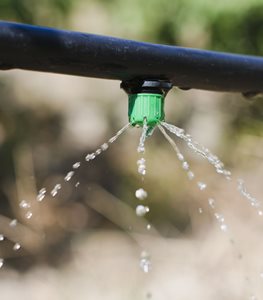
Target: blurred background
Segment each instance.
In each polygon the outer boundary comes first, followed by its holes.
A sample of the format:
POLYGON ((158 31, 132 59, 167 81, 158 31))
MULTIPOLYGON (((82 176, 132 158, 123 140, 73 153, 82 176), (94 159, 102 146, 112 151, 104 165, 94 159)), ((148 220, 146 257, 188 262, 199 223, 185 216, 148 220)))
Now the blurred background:
MULTIPOLYGON (((131 128, 107 151, 90 163, 83 163, 69 183, 63 180, 75 161, 83 161, 86 154, 95 150, 127 122, 127 97, 119 88, 119 82, 15 70, 0 73, 0 231, 5 237, 0 243, 0 257, 5 260, 0 272, 0 296, 2 300, 28 299, 115 299, 259 299, 263 296, 262 221, 255 210, 237 193, 236 179, 240 177, 245 179, 250 192, 260 200, 263 193, 262 181, 263 177, 263 100, 246 101, 241 95, 208 92, 195 90, 185 91, 175 89, 166 97, 166 120, 186 130, 220 157, 233 173, 233 182, 228 183, 220 178, 208 164, 188 151, 179 140, 178 144, 199 179, 209 185, 205 191, 199 191, 194 183, 188 181, 170 146, 157 131, 146 143, 147 176, 143 185, 149 195, 146 202, 151 209, 145 218, 135 217, 134 209, 138 203, 133 193, 142 185, 135 163, 139 157, 136 151, 141 130, 131 128), (207 203, 209 197, 216 199, 216 209, 224 215, 229 228, 227 234, 221 231, 207 203), (141 250, 147 250, 151 255, 152 271, 145 275, 138 266, 141 250), (41 204, 35 200, 39 190, 44 187, 48 190, 41 204), (50 192, 57 182, 63 185, 56 197, 51 197, 50 192), (29 204, 32 217, 28 218, 26 207, 20 204, 23 199, 29 204), (148 221, 153 225, 150 231, 144 230, 148 221), (9 226, 14 218, 18 222, 16 226, 9 226)), ((85 0, 0 0, 0 19, 152 42, 230 52, 263 55, 263 3, 259 0, 206 1, 202 0, 176 0, 172 1, 154 0, 85 0)))

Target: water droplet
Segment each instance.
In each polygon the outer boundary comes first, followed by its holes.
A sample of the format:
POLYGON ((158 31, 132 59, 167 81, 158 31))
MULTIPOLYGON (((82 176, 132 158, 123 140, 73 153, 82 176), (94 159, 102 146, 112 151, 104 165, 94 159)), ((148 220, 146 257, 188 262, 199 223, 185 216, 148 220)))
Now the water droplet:
POLYGON ((226 232, 228 228, 226 224, 224 223, 220 225, 220 229, 225 232, 226 232))
POLYGON ((14 252, 15 251, 18 251, 21 247, 22 246, 18 243, 15 243, 13 247, 14 252))
POLYGON ((210 207, 214 209, 215 207, 215 200, 213 198, 209 198, 208 201, 210 207))
POLYGON ((144 158, 142 158, 137 161, 137 165, 144 165, 146 161, 144 158))
POLYGON ((237 188, 240 194, 249 201, 251 206, 255 207, 259 207, 260 206, 260 202, 249 193, 246 188, 245 183, 243 179, 239 179, 237 180, 238 184, 237 188))
POLYGON ((142 175, 145 175, 146 173, 146 166, 144 165, 139 165, 138 168, 138 173, 142 175))
POLYGON ((74 174, 74 171, 69 171, 71 172, 68 172, 66 176, 65 175, 64 179, 66 182, 70 181, 74 174))
POLYGON ((218 213, 215 213, 214 215, 219 222, 223 223, 225 220, 223 215, 218 213))
POLYGON ((77 182, 75 185, 76 189, 80 184, 80 182, 77 182))
POLYGON ((146 173, 146 167, 145 162, 147 161, 143 158, 142 158, 137 161, 138 169, 138 173, 144 176, 146 173))
POLYGON ((41 202, 45 197, 46 193, 46 188, 42 188, 39 192, 37 196, 37 201, 41 202))
POLYGON ((17 225, 17 221, 18 220, 14 219, 10 221, 9 226, 11 227, 15 227, 17 225))
POLYGON ((4 264, 4 259, 2 258, 0 258, 0 268, 2 268, 4 264))
POLYGON ((213 165, 216 170, 217 173, 221 174, 226 177, 230 177, 231 173, 227 170, 224 169, 224 165, 219 159, 216 155, 212 154, 209 150, 202 145, 193 140, 193 139, 190 134, 185 134, 184 130, 173 125, 163 122, 160 124, 177 136, 185 141, 188 147, 194 151, 196 153, 206 159, 209 163, 213 165))
POLYGON ((96 157, 97 156, 101 154, 102 152, 102 150, 101 149, 97 149, 95 152, 96 157))
POLYGON ((182 168, 185 170, 189 170, 189 166, 188 162, 184 161, 182 164, 182 168))
POLYGON ((142 205, 138 205, 136 208, 136 215, 140 217, 144 216, 145 214, 149 212, 149 207, 142 205))
POLYGON ((226 179, 231 180, 231 175, 232 175, 230 171, 228 170, 224 170, 223 173, 226 177, 226 179))
POLYGON ((80 167, 81 163, 79 162, 75 162, 77 163, 74 163, 72 167, 74 168, 72 169, 78 169, 80 167))
POLYGON ((202 191, 202 190, 206 189, 207 185, 206 184, 202 182, 198 182, 197 184, 198 188, 202 191))
POLYGON ((142 188, 141 188, 137 190, 136 190, 135 194, 136 198, 138 198, 140 200, 145 200, 143 199, 147 198, 148 195, 146 191, 142 188))
POLYGON ((94 153, 90 153, 92 154, 88 154, 85 158, 86 161, 88 161, 92 160, 96 157, 94 153))
POLYGON ((190 141, 192 140, 192 136, 189 134, 187 134, 185 135, 189 142, 190 141))
POLYGON ((258 210, 258 215, 261 216, 263 215, 263 211, 262 210, 258 210))
POLYGON ((142 269, 144 273, 149 273, 150 269, 151 269, 151 265, 150 256, 147 252, 144 251, 141 253, 140 264, 139 264, 141 269, 142 269))
POLYGON ((146 227, 148 231, 149 230, 151 229, 151 225, 149 224, 148 223, 146 227))
POLYGON ((62 188, 61 184, 56 184, 52 190, 51 193, 52 197, 55 197, 58 193, 58 191, 62 188))
POLYGON ((118 136, 115 136, 109 139, 109 143, 114 143, 116 141, 117 137, 118 136))
POLYGON ((193 172, 191 171, 190 171, 187 173, 189 180, 192 180, 195 176, 193 172))
POLYGON ((180 153, 178 153, 177 156, 180 161, 184 161, 184 156, 180 153))
POLYGON ((19 203, 19 207, 25 209, 30 208, 30 204, 24 200, 23 200, 19 203))
POLYGON ((198 209, 198 210, 201 215, 203 213, 203 209, 201 208, 198 209))
POLYGON ((102 144, 101 147, 102 151, 106 151, 109 147, 110 146, 106 143, 102 144))
POLYGON ((3 241, 4 239, 4 235, 2 234, 0 234, 0 241, 3 241))
POLYGON ((145 147, 143 145, 139 145, 138 149, 137 147, 137 152, 140 153, 144 153, 145 151, 145 147))
POLYGON ((34 214, 30 211, 28 211, 25 215, 26 219, 31 219, 31 218, 33 215, 34 214))

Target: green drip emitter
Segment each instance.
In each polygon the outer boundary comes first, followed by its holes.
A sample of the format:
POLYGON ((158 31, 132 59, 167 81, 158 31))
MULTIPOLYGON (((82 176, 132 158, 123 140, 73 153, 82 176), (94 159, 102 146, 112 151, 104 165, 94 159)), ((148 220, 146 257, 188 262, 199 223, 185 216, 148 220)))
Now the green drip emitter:
POLYGON ((165 114, 164 111, 164 103, 165 97, 168 92, 172 87, 172 83, 168 81, 164 80, 148 80, 134 79, 136 80, 123 81, 121 84, 121 88, 125 90, 128 95, 128 99, 129 103, 128 108, 128 112, 129 122, 134 126, 138 126, 142 127, 145 121, 148 126, 153 127, 162 121, 164 121, 165 114))

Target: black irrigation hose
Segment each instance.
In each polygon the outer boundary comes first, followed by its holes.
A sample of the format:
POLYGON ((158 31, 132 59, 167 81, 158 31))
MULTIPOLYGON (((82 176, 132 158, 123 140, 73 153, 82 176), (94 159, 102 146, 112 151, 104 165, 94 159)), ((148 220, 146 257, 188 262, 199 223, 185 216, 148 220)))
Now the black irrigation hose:
POLYGON ((162 45, 138 42, 116 38, 48 28, 7 22, 0 22, 0 70, 20 69, 67 74, 91 77, 122 80, 138 78, 147 79, 164 79, 169 80, 176 86, 183 88, 191 88, 220 91, 231 91, 251 94, 263 92, 263 58, 251 56, 239 55, 162 45))

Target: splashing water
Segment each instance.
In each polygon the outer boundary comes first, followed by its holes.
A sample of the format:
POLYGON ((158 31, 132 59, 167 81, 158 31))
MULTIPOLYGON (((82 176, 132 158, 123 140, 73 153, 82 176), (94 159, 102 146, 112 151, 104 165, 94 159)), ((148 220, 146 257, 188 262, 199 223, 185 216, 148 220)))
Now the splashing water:
POLYGON ((208 201, 209 206, 213 209, 215 209, 215 199, 211 198, 209 198, 208 201))
MULTIPOLYGON (((29 204, 26 200, 22 200, 19 204, 19 207, 22 209, 29 209, 31 207, 30 202, 29 204)), ((31 219, 31 218, 33 215, 34 214, 30 211, 27 211, 25 214, 25 218, 27 219, 31 219)))
POLYGON ((40 189, 40 190, 37 196, 37 201, 41 202, 45 198, 47 190, 45 189, 47 188, 44 188, 40 189))
MULTIPOLYGON (((165 128, 178 137, 182 139, 186 142, 188 147, 196 153, 200 155, 208 161, 215 169, 218 174, 222 174, 227 180, 232 180, 231 176, 231 172, 225 169, 223 164, 216 155, 212 154, 208 149, 194 141, 189 134, 185 134, 184 130, 172 125, 162 122, 158 127, 176 152, 179 161, 183 162, 182 167, 183 170, 188 170, 188 176, 189 180, 193 180, 194 176, 189 175, 191 171, 188 163, 185 163, 184 157, 173 140, 169 136, 164 129, 165 128)), ((254 197, 248 192, 243 180, 239 178, 237 188, 241 196, 248 200, 252 207, 256 208, 259 216, 263 216, 263 211, 261 207, 261 202, 254 197)), ((216 201, 212 198, 208 198, 208 204, 210 208, 214 211, 213 215, 219 225, 221 232, 228 232, 229 228, 225 221, 225 218, 223 214, 215 211, 216 205, 215 206, 216 201)), ((207 185, 200 181, 196 183, 200 191, 206 190, 207 185)), ((251 294, 248 299, 251 300, 257 300, 258 298, 253 294, 251 294)), ((203 213, 203 208, 198 208, 199 213, 203 213)), ((259 276, 263 279, 263 272, 261 272, 259 276)), ((243 256, 240 251, 238 257, 243 256)))
MULTIPOLYGON (((162 126, 186 142, 187 146, 191 149, 196 153, 200 155, 207 160, 210 164, 214 166, 218 174, 222 174, 227 180, 231 180, 231 172, 225 169, 223 163, 217 156, 213 154, 206 148, 204 146, 193 140, 192 135, 186 134, 184 130, 180 128, 162 121, 160 126, 158 125, 159 128, 176 152, 179 160, 183 161, 183 169, 188 169, 190 164, 185 163, 183 155, 180 152, 178 148, 172 139, 168 135, 162 127, 162 126)), ((244 180, 240 179, 238 181, 238 190, 242 196, 250 202, 251 206, 256 207, 258 212, 258 216, 263 216, 263 212, 260 208, 261 205, 259 201, 248 192, 244 184, 244 180)), ((202 182, 198 182, 197 185, 201 191, 206 189, 207 185, 202 182)), ((221 224, 221 230, 225 231, 227 227, 225 224, 221 224)), ((188 176, 189 178, 189 171, 188 176)))
POLYGON ((181 152, 177 145, 176 144, 166 132, 162 126, 158 125, 158 129, 159 128, 161 132, 167 140, 174 150, 176 154, 179 161, 182 162, 182 167, 184 171, 187 171, 187 175, 189 180, 193 180, 195 176, 194 172, 190 169, 190 167, 189 163, 185 160, 184 156, 181 152))
MULTIPOLYGON (((146 139, 149 134, 152 134, 153 131, 149 130, 149 128, 147 125, 147 121, 145 117, 144 121, 142 131, 140 138, 139 143, 137 150, 138 153, 144 155, 145 151, 145 143, 146 139)), ((150 271, 151 267, 150 255, 146 251, 142 251, 140 256, 139 265, 142 270, 144 273, 148 273, 150 271)), ((144 177, 146 174, 146 161, 144 157, 141 157, 141 158, 137 160, 137 165, 138 169, 137 170, 140 175, 142 175, 142 182, 144 182, 144 177)), ((151 209, 147 206, 141 204, 136 206, 135 212, 138 217, 144 217, 150 210, 151 209)), ((148 193, 142 188, 140 188, 135 191, 135 197, 140 201, 144 200, 148 197, 148 193)), ((151 225, 147 223, 146 228, 149 232, 151 229, 151 225)))
MULTIPOLYGON (((195 174, 191 171, 189 163, 186 161, 183 155, 173 139, 170 137, 162 126, 158 125, 159 129, 170 144, 176 153, 179 161, 182 162, 182 170, 187 171, 187 175, 189 180, 192 180, 193 178, 191 175, 189 179, 189 171, 193 174, 195 174)), ((214 212, 214 216, 219 224, 220 229, 224 232, 226 232, 228 228, 227 224, 225 222, 223 215, 218 213, 219 212, 214 212)), ((198 180, 197 185, 197 186, 200 191, 204 191, 207 187, 207 184, 203 182, 199 181, 198 180)), ((211 198, 208 199, 209 206, 213 209, 215 208, 214 203, 215 205, 215 200, 211 198)), ((199 207, 198 211, 201 215, 203 213, 203 209, 199 207)))
POLYGON ((215 213, 214 215, 217 221, 219 222, 221 230, 224 231, 226 231, 228 227, 227 226, 225 222, 225 219, 223 215, 218 213, 215 213))
POLYGON ((258 200, 254 197, 248 192, 243 179, 238 179, 238 186, 237 188, 239 192, 245 199, 249 201, 250 205, 256 209, 257 209, 259 217, 263 215, 263 213, 261 209, 261 204, 259 200, 258 200))
POLYGON ((179 161, 182 162, 182 167, 184 171, 187 171, 188 178, 191 180, 195 177, 194 172, 190 170, 190 166, 188 162, 185 160, 184 156, 181 152, 176 144, 166 132, 162 126, 158 125, 158 127, 164 136, 170 144, 176 153, 179 161))
MULTIPOLYGON (((108 149, 110 144, 114 143, 130 126, 129 122, 128 124, 123 127, 112 137, 105 143, 100 146, 94 153, 88 154, 86 155, 85 160, 88 161, 95 159, 100 154, 108 149)), ((76 170, 80 168, 81 164, 81 162, 77 162, 72 165, 73 170, 69 171, 64 178, 64 182, 69 182, 75 174, 76 170)), ((36 199, 38 202, 42 202, 46 196, 47 194, 47 189, 45 188, 41 188, 38 193, 36 199)), ((50 193, 52 197, 55 197, 62 188, 62 185, 58 182, 51 191, 50 193)), ((24 209, 28 209, 32 206, 25 200, 22 200, 19 204, 19 207, 24 210, 24 209)), ((33 215, 32 211, 28 210, 24 215, 26 219, 31 219, 33 215)), ((13 247, 13 251, 18 251, 21 247, 20 243, 15 243, 13 247)), ((17 226, 17 221, 18 220, 14 219, 10 221, 9 226, 13 227, 17 226)), ((4 259, 0 257, 0 267, 1 269, 4 263, 4 259)), ((0 241, 4 241, 4 235, 0 233, 0 241)), ((77 182, 76 181, 75 185, 76 189, 80 184, 81 183, 77 182)))
POLYGON ((23 200, 19 203, 19 207, 23 209, 27 209, 31 207, 31 206, 27 201, 23 200))
POLYGON ((67 182, 71 180, 75 173, 74 171, 69 171, 71 172, 68 172, 64 178, 65 181, 67 182))
POLYGON ((231 178, 231 172, 225 169, 224 166, 223 162, 215 155, 210 152, 209 149, 205 148, 205 147, 194 140, 193 139, 191 135, 185 133, 184 129, 182 129, 178 127, 171 124, 169 124, 165 122, 161 122, 162 127, 163 126, 172 133, 176 135, 178 137, 186 142, 187 146, 191 149, 196 153, 200 155, 204 158, 212 165, 213 165, 216 170, 217 174, 222 174, 228 180, 232 179, 231 178))
MULTIPOLYGON (((192 139, 190 135, 185 133, 184 130, 172 125, 163 122, 158 127, 167 139, 174 149, 180 162, 182 168, 186 173, 189 180, 193 180, 196 176, 191 169, 189 163, 185 160, 184 156, 171 138, 167 134, 164 129, 165 128, 186 142, 187 146, 195 152, 205 158, 209 163, 215 167, 217 173, 223 175, 227 180, 231 180, 231 172, 225 169, 223 164, 218 157, 211 153, 209 150, 192 139)), ((131 126, 128 124, 118 131, 116 135, 109 139, 108 142, 103 144, 95 151, 86 155, 85 160, 88 162, 93 160, 104 151, 106 151, 112 143, 116 141, 119 136, 131 126)), ((215 211, 216 203, 215 199, 211 198, 208 198, 208 204, 210 208, 214 210, 213 215, 217 221, 222 231, 227 231, 228 227, 225 221, 224 215, 215 211)), ((150 255, 147 251, 142 251, 141 253, 139 265, 145 274, 150 272, 152 265, 150 255)), ((241 179, 238 185, 239 192, 249 201, 252 206, 257 208, 260 207, 259 201, 250 195, 247 191, 241 179)), ((137 152, 143 155, 145 152, 145 141, 149 133, 149 129, 145 121, 144 123, 137 152)), ((138 172, 142 177, 142 182, 146 173, 146 161, 144 157, 141 157, 137 162, 138 172)), ((72 165, 72 170, 68 172, 64 178, 65 183, 66 182, 70 181, 74 175, 76 170, 80 168, 82 162, 77 162, 72 165)), ((136 215, 142 217, 150 211, 149 206, 140 205, 136 205, 136 215)), ((135 191, 135 197, 139 200, 143 200, 148 197, 148 193, 142 188, 140 188, 135 191)), ((41 202, 45 197, 47 192, 45 188, 43 188, 38 192, 37 200, 41 202)), ((61 184, 56 184, 50 193, 54 198, 58 193, 62 187, 61 184)), ((207 184, 199 180, 196 184, 199 190, 203 191, 207 188, 207 184)), ((24 200, 22 200, 19 205, 23 209, 29 209, 30 205, 24 200)), ((18 251, 22 246, 17 242, 13 247, 13 251, 18 251)), ((25 216, 29 220, 32 216, 32 211, 27 211, 25 216)), ((17 225, 17 220, 12 220, 9 225, 13 227, 17 225)), ((5 260, 0 258, 0 269, 3 265, 5 260)), ((257 299, 253 294, 248 299, 253 300, 257 299)), ((146 225, 147 230, 151 230, 151 224, 146 225)), ((203 207, 198 209, 200 214, 203 213, 203 207)), ((258 209, 258 215, 263 215, 262 211, 258 209)), ((4 235, 0 235, 0 241, 4 239, 4 235)), ((80 183, 76 182, 75 187, 78 187, 80 183)), ((263 279, 263 271, 260 275, 263 279)))
POLYGON ((140 205, 139 204, 136 208, 136 215, 140 217, 142 217, 147 214, 150 210, 148 206, 140 205))
POLYGON ((149 272, 151 269, 151 265, 150 254, 148 252, 144 251, 142 251, 141 254, 141 256, 139 264, 140 268, 142 269, 144 273, 149 273, 149 272))
POLYGON ((145 162, 146 162, 144 158, 142 158, 138 160, 137 163, 138 169, 138 173, 144 176, 145 174, 146 176, 146 167, 145 162))
POLYGON ((107 141, 109 142, 104 143, 94 152, 86 155, 85 160, 88 161, 93 160, 99 155, 103 152, 107 150, 109 148, 110 144, 114 143, 131 125, 130 126, 130 122, 123 127, 112 137, 107 141))
POLYGON ((203 213, 203 209, 200 207, 199 206, 198 210, 201 215, 203 213))
POLYGON ((202 191, 206 189, 207 185, 206 183, 202 182, 198 182, 197 184, 198 188, 202 191))
POLYGON ((109 147, 108 143, 105 143, 101 145, 101 149, 102 151, 106 151, 109 147))
POLYGON ((77 162, 73 164, 72 167, 73 169, 77 169, 81 166, 81 162, 77 162))
POLYGON ((62 188, 61 184, 56 184, 50 193, 52 197, 55 197, 58 193, 61 188, 62 188))
POLYGON ((92 160, 95 159, 96 156, 95 153, 90 153, 92 154, 87 154, 85 158, 85 159, 87 162, 92 160))
POLYGON ((142 132, 137 150, 138 153, 144 153, 145 151, 145 142, 147 135, 148 130, 147 121, 145 117, 143 126, 142 131, 142 132))
POLYGON ((143 188, 139 188, 141 189, 136 190, 135 195, 137 199, 142 200, 146 199, 148 195, 148 194, 143 188))
POLYGON ((31 219, 33 215, 34 214, 30 211, 28 211, 25 215, 26 220, 27 219, 31 219))
POLYGON ((187 174, 189 180, 193 180, 195 176, 193 172, 191 171, 190 170, 187 174))
POLYGON ((79 188, 80 182, 77 182, 75 185, 76 189, 78 186, 79 188))
MULTIPOLYGON (((108 142, 103 143, 95 152, 86 155, 85 160, 86 161, 88 162, 95 159, 100 154, 108 149, 110 144, 114 143, 130 126, 130 124, 128 123, 118 131, 117 132, 114 136, 109 139, 108 142)), ((73 170, 69 171, 64 178, 64 182, 69 182, 75 174, 76 170, 80 168, 81 164, 80 160, 79 162, 75 162, 72 166, 73 170)), ((51 191, 50 193, 52 197, 53 197, 57 196, 58 192, 62 189, 62 185, 58 182, 51 191)), ((40 203, 45 197, 47 192, 46 188, 42 188, 39 192, 37 196, 37 199, 40 203)), ((80 184, 78 181, 75 185, 77 188, 80 184)))
POLYGON ((22 246, 18 243, 15 243, 13 247, 14 252, 15 251, 18 251, 21 247, 22 246))

